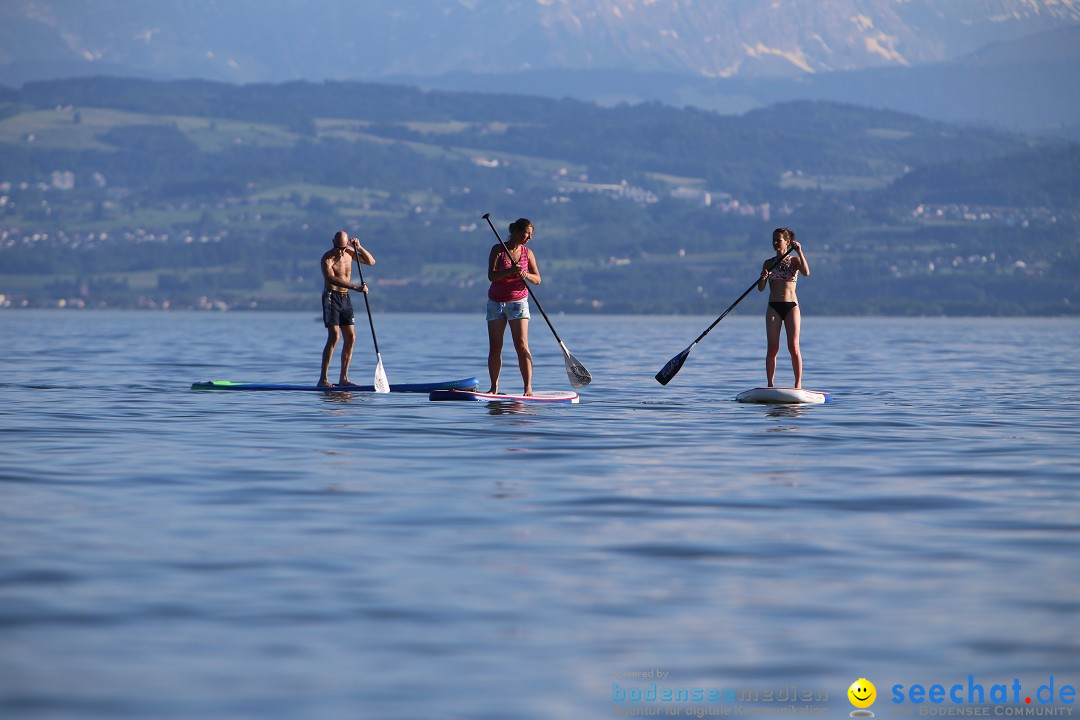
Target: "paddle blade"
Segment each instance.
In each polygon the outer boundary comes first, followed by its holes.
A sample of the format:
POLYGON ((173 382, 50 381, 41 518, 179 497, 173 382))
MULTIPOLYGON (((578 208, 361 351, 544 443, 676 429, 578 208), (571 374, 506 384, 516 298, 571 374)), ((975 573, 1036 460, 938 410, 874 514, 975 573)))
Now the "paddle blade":
POLYGON ((568 351, 564 345, 560 342, 562 348, 564 353, 564 361, 569 381, 574 388, 582 388, 588 385, 592 381, 592 377, 588 370, 568 351))
POLYGON ((667 385, 681 369, 689 354, 692 347, 692 345, 674 357, 656 374, 655 378, 661 385, 667 385))
POLYGON ((390 385, 383 366, 381 355, 377 355, 378 360, 374 378, 374 387, 376 393, 390 393, 390 385))

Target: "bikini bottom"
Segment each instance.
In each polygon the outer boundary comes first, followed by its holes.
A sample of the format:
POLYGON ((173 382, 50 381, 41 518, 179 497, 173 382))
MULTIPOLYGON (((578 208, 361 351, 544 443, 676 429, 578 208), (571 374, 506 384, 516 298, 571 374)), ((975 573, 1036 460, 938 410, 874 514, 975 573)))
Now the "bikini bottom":
POLYGON ((778 315, 782 321, 785 320, 790 311, 798 306, 796 302, 781 302, 777 301, 775 302, 769 302, 769 307, 773 309, 778 315))

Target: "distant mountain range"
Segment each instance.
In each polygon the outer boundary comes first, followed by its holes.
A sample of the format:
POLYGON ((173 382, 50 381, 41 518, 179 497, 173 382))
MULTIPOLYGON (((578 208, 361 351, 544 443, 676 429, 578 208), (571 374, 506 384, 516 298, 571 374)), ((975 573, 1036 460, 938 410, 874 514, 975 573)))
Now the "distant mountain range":
POLYGON ((690 106, 735 115, 778 102, 801 100, 825 100, 898 111, 947 122, 996 126, 1029 132, 1049 133, 1080 141, 1080 91, 1074 79, 1080 75, 1080 25, 1072 25, 1013 40, 999 42, 958 59, 906 67, 889 66, 807 74, 801 76, 709 78, 675 73, 645 73, 616 70, 540 70, 495 74, 454 73, 435 77, 416 75, 389 77, 393 82, 431 89, 532 94, 556 98, 569 97, 611 105, 619 103, 660 102, 679 107, 690 106))
POLYGON ((495 73, 534 70, 619 70, 675 73, 703 77, 789 76, 887 66, 905 67, 961 57, 989 44, 1080 22, 1080 4, 1071 0, 715 0, 538 0, 501 3, 475 0, 397 0, 389 4, 340 0, 265 2, 261 0, 161 0, 141 3, 122 0, 7 0, 0 5, 0 59, 8 80, 40 77, 66 67, 64 74, 124 70, 126 74, 209 78, 237 82, 339 79, 374 79, 397 74, 495 73))
POLYGON ((141 3, 119 0, 7 0, 0 4, 0 82, 14 87, 30 80, 93 75, 212 79, 240 83, 348 79, 402 82, 431 88, 567 96, 604 103, 654 101, 738 113, 783 99, 828 99, 913 112, 933 118, 1052 129, 1080 122, 1074 78, 1080 63, 1080 2, 1073 0, 717 0, 540 0, 500 3, 475 0, 399 0, 390 4, 339 0, 264 2, 260 0, 163 0, 141 3))

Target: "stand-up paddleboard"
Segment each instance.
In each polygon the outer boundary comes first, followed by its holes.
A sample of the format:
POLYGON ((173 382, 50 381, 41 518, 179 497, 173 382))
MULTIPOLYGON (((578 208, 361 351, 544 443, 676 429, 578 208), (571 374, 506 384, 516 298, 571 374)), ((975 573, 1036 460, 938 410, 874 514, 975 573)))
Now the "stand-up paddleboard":
POLYGON ((737 401, 745 403, 780 404, 820 404, 832 402, 832 397, 829 393, 792 388, 770 387, 759 387, 739 393, 736 397, 737 401))
POLYGON ((529 396, 498 393, 494 394, 454 389, 455 390, 435 390, 429 394, 429 401, 471 401, 494 402, 532 403, 579 403, 579 395, 572 391, 541 391, 529 396))
MULTIPOLYGON (((239 383, 223 380, 211 380, 192 384, 191 390, 259 391, 306 391, 329 392, 375 392, 374 385, 339 385, 329 386, 282 384, 239 383)), ((390 392, 411 393, 428 393, 438 390, 476 390, 479 386, 479 380, 474 377, 459 380, 410 384, 390 384, 390 392)))

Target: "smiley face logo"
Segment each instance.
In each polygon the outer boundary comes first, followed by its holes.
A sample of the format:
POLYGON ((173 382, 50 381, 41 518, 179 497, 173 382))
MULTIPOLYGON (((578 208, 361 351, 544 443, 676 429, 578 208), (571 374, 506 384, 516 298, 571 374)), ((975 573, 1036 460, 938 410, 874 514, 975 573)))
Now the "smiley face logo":
POLYGON ((876 698, 876 688, 872 683, 864 678, 860 678, 851 685, 848 690, 848 697, 853 706, 857 708, 868 708, 873 704, 876 698))

